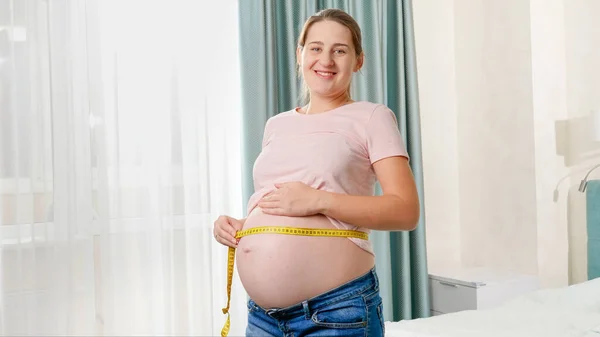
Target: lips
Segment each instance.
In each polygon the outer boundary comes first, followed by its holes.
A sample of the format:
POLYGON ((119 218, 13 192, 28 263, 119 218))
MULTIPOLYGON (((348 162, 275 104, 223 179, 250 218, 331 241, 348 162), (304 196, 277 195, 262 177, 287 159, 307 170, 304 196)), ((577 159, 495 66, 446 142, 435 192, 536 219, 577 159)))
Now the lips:
POLYGON ((333 72, 325 71, 321 71, 315 70, 315 74, 319 77, 327 79, 331 78, 337 73, 333 72))

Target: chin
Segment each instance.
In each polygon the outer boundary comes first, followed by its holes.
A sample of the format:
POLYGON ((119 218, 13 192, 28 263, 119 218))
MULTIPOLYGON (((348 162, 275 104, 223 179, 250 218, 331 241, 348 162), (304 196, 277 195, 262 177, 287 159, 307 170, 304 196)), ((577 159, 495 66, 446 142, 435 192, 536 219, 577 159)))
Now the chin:
POLYGON ((344 91, 330 90, 320 90, 316 89, 318 90, 311 90, 312 95, 314 95, 322 97, 337 97, 343 95, 344 91))
POLYGON ((309 87, 311 93, 321 96, 335 96, 336 94, 343 93, 345 90, 340 89, 338 86, 332 87, 334 86, 325 85, 327 86, 312 83, 308 83, 308 87, 309 87))

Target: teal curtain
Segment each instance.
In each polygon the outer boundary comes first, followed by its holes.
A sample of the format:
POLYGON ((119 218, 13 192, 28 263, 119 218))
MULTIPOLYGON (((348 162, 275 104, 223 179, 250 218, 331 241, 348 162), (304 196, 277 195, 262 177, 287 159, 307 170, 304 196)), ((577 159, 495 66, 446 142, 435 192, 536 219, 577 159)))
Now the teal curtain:
MULTIPOLYGON (((298 36, 305 20, 317 11, 328 8, 341 8, 355 18, 361 27, 363 35, 363 46, 366 56, 364 69, 354 77, 351 91, 353 99, 387 104, 397 115, 400 129, 405 139, 421 200, 421 219, 417 229, 410 232, 373 232, 373 239, 376 255, 376 267, 381 281, 386 321, 429 317, 429 294, 426 256, 422 166, 417 81, 411 0, 365 0, 241 0, 239 4, 243 108, 244 183, 243 190, 245 203, 253 192, 252 171, 254 162, 260 151, 264 125, 269 117, 299 105, 301 83, 297 76, 295 54, 298 36)), ((377 194, 382 192, 377 185, 377 194)))

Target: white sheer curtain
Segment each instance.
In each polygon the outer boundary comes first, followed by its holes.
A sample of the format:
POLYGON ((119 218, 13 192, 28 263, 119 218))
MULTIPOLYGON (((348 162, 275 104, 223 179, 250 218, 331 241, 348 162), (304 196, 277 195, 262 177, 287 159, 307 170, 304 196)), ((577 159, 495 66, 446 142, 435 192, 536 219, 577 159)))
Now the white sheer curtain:
MULTIPOLYGON (((0 329, 1 335, 218 335, 226 318, 220 310, 226 303, 226 249, 212 240, 212 223, 220 213, 242 216, 240 145, 240 99, 239 86, 237 4, 235 0, 180 0, 156 1, 107 0, 1 0, 0 5, 0 329)), ((232 336, 242 335, 246 322, 245 295, 236 277, 232 302, 232 336)))

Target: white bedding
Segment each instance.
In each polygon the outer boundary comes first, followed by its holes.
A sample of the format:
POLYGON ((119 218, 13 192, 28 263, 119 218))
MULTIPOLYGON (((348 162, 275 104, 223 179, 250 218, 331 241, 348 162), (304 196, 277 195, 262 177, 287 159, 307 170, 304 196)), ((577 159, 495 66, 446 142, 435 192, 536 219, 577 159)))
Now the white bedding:
POLYGON ((386 336, 413 337, 552 337, 600 337, 600 278, 563 288, 540 290, 511 300, 500 306, 491 309, 466 311, 419 319, 396 322, 386 322, 386 336))

